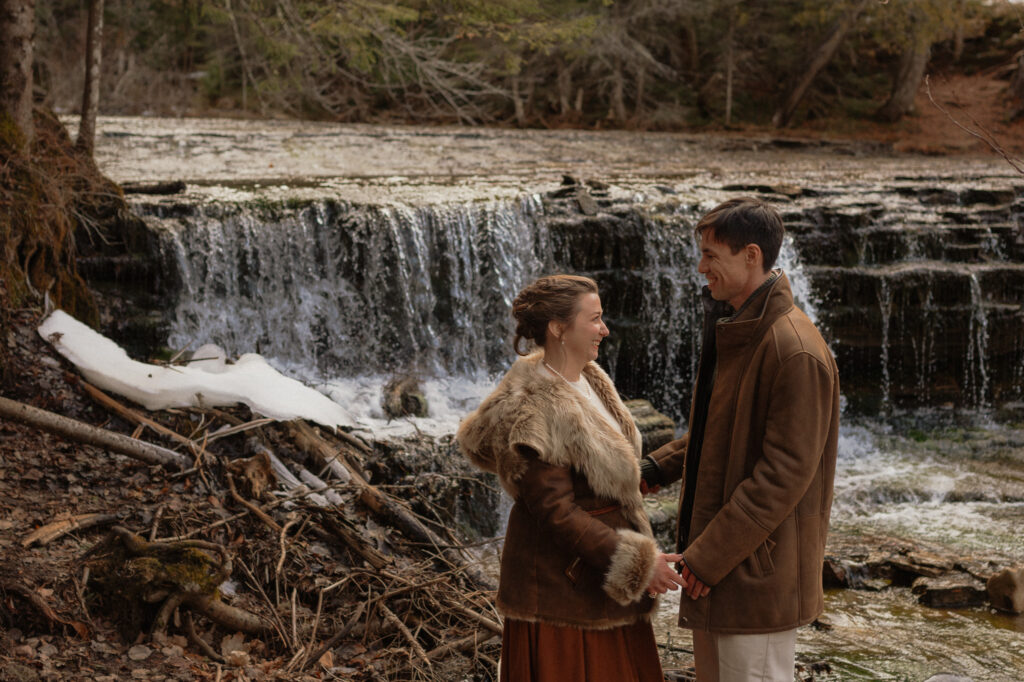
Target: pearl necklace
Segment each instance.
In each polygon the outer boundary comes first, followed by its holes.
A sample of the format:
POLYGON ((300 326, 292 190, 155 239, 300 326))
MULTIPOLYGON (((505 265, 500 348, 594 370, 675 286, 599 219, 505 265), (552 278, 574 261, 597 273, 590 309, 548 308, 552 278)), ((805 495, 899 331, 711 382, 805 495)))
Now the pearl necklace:
MULTIPOLYGON (((564 376, 545 361, 543 361, 544 366, 576 390, 576 384, 567 380, 564 376)), ((592 389, 585 377, 581 373, 581 379, 580 379, 586 388, 586 397, 589 401, 593 396, 592 389)))

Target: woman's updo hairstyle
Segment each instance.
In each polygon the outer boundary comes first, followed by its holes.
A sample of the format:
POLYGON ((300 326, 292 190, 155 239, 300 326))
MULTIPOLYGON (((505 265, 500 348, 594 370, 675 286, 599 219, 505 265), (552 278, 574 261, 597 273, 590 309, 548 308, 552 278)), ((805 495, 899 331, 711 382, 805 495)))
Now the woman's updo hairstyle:
POLYGON ((599 293, 596 281, 586 277, 570 275, 554 275, 540 278, 521 290, 514 300, 512 306, 512 315, 516 322, 516 327, 513 345, 515 352, 520 355, 527 355, 530 348, 520 349, 521 340, 531 341, 539 347, 545 346, 549 321, 570 323, 579 309, 579 300, 582 295, 590 293, 599 293))

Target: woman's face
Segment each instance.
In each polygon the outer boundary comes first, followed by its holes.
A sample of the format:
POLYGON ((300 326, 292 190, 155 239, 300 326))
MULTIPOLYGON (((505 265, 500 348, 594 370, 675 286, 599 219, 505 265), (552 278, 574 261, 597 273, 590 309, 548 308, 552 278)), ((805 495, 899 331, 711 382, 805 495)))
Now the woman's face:
POLYGON ((561 338, 567 355, 578 362, 584 364, 597 358, 600 343, 610 333, 602 318, 603 312, 599 295, 595 293, 588 293, 581 296, 579 302, 579 310, 572 322, 564 331, 561 338))

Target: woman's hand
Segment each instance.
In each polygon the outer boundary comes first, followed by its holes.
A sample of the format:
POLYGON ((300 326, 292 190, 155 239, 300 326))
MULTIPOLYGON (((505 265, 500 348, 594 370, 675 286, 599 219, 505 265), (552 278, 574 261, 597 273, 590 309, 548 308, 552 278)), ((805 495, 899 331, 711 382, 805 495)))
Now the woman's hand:
POLYGON ((680 575, 670 565, 682 561, 682 554, 668 554, 660 553, 656 559, 657 565, 653 578, 647 588, 648 597, 654 598, 658 594, 663 594, 670 590, 676 590, 687 585, 680 575))

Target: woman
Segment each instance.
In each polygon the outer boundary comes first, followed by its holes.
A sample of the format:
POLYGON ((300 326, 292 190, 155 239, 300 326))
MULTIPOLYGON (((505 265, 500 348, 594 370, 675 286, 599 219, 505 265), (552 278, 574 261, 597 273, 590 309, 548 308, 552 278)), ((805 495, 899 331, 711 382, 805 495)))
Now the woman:
POLYGON ((497 474, 503 487, 513 499, 502 555, 497 605, 505 618, 500 676, 502 681, 661 682, 663 677, 649 616, 658 594, 677 589, 681 580, 668 564, 682 557, 658 552, 640 494, 640 435, 608 375, 595 363, 600 343, 608 334, 595 281, 584 277, 560 275, 541 278, 521 291, 512 304, 517 325, 514 348, 521 356, 489 397, 462 422, 457 437, 461 450, 476 466, 497 474), (538 349, 528 354, 519 347, 529 341, 538 349))

